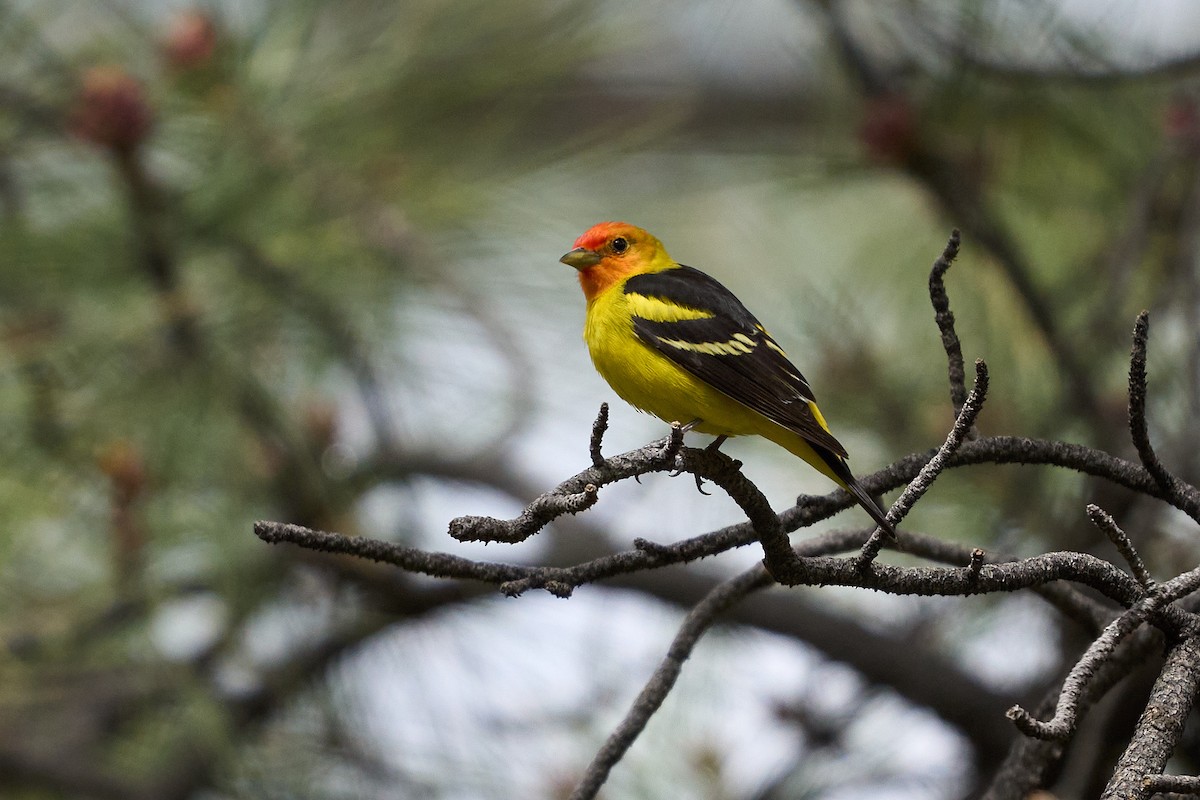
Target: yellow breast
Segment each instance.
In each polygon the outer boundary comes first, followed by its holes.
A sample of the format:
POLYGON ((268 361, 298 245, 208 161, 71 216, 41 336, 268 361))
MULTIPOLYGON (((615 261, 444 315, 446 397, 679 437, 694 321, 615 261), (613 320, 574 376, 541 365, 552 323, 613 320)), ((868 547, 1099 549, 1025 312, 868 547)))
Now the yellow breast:
POLYGON ((703 433, 732 436, 758 433, 760 417, 693 376, 637 337, 632 325, 631 302, 644 304, 645 298, 625 294, 620 287, 615 287, 589 302, 584 337, 595 367, 619 396, 637 408, 652 414, 667 422, 687 423, 699 418, 705 421, 695 429, 703 433))

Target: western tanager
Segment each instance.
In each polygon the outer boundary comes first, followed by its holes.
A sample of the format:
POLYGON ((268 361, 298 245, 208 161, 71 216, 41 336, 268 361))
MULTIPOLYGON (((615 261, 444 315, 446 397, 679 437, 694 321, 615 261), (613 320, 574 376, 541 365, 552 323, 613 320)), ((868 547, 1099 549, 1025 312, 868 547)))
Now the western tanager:
POLYGON ((755 317, 728 289, 707 274, 674 261, 657 238, 634 225, 605 221, 584 232, 560 261, 576 269, 587 303, 584 337, 595 367, 619 396, 636 407, 667 421, 684 423, 686 429, 717 436, 716 447, 729 436, 760 435, 798 456, 850 492, 885 532, 896 535, 882 510, 861 487, 846 464, 847 452, 832 434, 804 377, 755 317))

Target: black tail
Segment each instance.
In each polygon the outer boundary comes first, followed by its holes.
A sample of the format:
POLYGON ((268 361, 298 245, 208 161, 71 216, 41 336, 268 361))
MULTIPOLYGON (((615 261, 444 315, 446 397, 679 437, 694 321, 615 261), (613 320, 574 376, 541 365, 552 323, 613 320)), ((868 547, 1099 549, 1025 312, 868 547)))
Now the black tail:
POLYGON ((841 481, 846 489, 872 518, 884 532, 894 539, 897 535, 894 526, 887 519, 885 513, 871 496, 860 485, 844 460, 833 453, 814 447, 841 481))
POLYGON ((892 538, 896 538, 896 532, 891 522, 887 520, 885 513, 875 501, 861 486, 847 470, 846 488, 850 493, 886 534, 892 538))

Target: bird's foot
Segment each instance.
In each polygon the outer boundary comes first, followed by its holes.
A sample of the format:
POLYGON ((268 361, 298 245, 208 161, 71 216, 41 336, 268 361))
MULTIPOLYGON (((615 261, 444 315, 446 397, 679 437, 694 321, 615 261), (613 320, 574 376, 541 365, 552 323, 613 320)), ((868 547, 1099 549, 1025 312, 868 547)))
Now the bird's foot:
MULTIPOLYGON (((698 418, 683 425, 679 425, 674 428, 681 435, 695 429, 703 420, 698 418)), ((704 449, 707 453, 717 452, 720 446, 728 437, 724 435, 720 435, 704 449)), ((703 488, 704 478, 697 474, 693 473, 697 490, 703 495, 710 496, 712 495, 703 488)), ((685 471, 681 457, 677 454, 675 470, 670 473, 668 477, 676 477, 685 471)))

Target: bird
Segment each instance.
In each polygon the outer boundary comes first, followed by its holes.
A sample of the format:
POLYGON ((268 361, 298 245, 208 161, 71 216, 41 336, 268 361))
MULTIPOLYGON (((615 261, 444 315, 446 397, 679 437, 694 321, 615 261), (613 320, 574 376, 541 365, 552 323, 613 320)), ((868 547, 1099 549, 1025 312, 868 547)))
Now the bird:
POLYGON ((581 235, 559 261, 576 269, 587 304, 584 336, 594 367, 620 397, 634 407, 690 431, 717 436, 709 448, 717 449, 728 437, 758 435, 795 454, 849 493, 887 535, 895 538, 895 529, 874 499, 863 489, 849 468, 847 451, 832 433, 805 378, 766 329, 731 291, 707 273, 674 261, 658 238, 641 228, 625 222, 599 222, 581 235))

